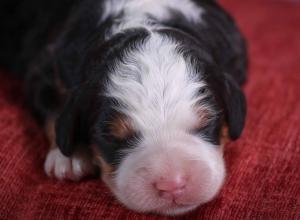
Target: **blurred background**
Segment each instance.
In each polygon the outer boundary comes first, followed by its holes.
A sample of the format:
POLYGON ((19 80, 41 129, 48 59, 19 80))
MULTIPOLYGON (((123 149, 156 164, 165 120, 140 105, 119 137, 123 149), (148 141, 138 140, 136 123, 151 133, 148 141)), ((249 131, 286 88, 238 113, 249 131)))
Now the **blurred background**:
POLYGON ((47 145, 42 131, 36 124, 26 107, 21 88, 22 84, 20 80, 13 78, 5 69, 0 70, 0 219, 102 219, 200 219, 245 220, 249 219, 270 220, 300 220, 300 81, 300 1, 294 0, 219 0, 220 4, 230 12, 247 39, 249 55, 249 78, 244 88, 248 103, 248 113, 246 127, 242 137, 238 141, 229 143, 225 148, 225 157, 228 173, 225 185, 221 193, 216 199, 188 215, 180 217, 164 217, 136 214, 120 206, 100 180, 87 180, 80 183, 65 183, 49 180, 43 172, 43 162, 45 157, 47 145))

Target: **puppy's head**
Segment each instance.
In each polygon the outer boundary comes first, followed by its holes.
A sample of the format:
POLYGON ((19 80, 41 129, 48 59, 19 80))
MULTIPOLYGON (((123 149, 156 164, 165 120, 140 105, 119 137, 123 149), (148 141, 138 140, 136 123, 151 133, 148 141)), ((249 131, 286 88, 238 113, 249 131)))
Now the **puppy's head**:
MULTIPOLYGON (((225 170, 221 147, 222 139, 228 136, 234 139, 239 137, 244 125, 245 109, 245 99, 239 87, 231 77, 193 52, 183 48, 178 42, 162 34, 138 34, 134 32, 122 37, 126 38, 117 49, 118 53, 111 51, 109 59, 100 65, 99 71, 107 77, 93 87, 99 89, 82 89, 81 93, 86 94, 80 100, 89 100, 93 104, 85 105, 83 101, 73 101, 80 110, 85 106, 94 106, 86 112, 82 111, 76 115, 85 114, 94 115, 89 121, 90 126, 88 130, 93 148, 96 161, 102 167, 102 177, 115 195, 123 204, 131 209, 142 212, 154 212, 169 215, 185 213, 210 200, 217 194, 224 180, 225 170), (223 130, 229 130, 224 135, 223 130)), ((70 154, 73 150, 66 134, 61 137, 60 147, 65 154, 70 154)), ((69 127, 64 127, 69 123, 61 123, 65 130, 74 130, 74 124, 69 127)))

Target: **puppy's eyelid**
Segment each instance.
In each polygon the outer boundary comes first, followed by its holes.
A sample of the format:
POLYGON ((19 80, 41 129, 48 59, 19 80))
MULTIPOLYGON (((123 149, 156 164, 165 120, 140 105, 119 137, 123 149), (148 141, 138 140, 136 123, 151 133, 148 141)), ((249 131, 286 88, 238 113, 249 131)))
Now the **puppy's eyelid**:
POLYGON ((199 91, 199 93, 204 94, 205 94, 209 91, 208 90, 207 88, 201 88, 199 91))

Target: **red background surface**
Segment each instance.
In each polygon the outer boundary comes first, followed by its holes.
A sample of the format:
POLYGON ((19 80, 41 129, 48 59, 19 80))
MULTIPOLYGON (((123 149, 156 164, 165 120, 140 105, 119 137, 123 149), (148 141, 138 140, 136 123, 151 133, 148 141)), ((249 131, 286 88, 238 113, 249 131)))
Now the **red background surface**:
MULTIPOLYGON (((248 99, 248 116, 245 130, 241 139, 233 143, 229 143, 225 148, 225 156, 228 172, 226 183, 219 196, 212 202, 187 215, 170 219, 221 219, 236 220, 256 219, 269 220, 284 219, 288 220, 300 219, 300 3, 295 1, 239 0, 224 0, 220 2, 233 14, 249 42, 250 66, 250 74, 248 82, 244 88, 248 99)), ((45 220, 50 219, 169 219, 168 217, 136 214, 122 207, 114 198, 100 180, 88 180, 78 183, 64 183, 48 179, 43 172, 43 163, 47 149, 45 138, 26 108, 24 98, 21 92, 21 83, 5 75, 3 70, 0 74, 0 219, 41 219, 45 220)))

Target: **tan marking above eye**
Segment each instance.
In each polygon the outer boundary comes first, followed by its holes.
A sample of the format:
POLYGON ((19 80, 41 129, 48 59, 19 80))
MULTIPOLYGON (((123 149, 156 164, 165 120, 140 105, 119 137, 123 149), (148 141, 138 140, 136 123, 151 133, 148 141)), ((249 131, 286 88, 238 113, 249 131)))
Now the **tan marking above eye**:
POLYGON ((204 127, 208 124, 210 119, 211 119, 212 115, 212 112, 207 108, 198 108, 197 110, 196 108, 196 113, 198 117, 197 119, 197 123, 194 128, 195 129, 200 129, 204 127))
POLYGON ((133 130, 128 119, 124 116, 120 115, 115 118, 110 125, 110 134, 115 137, 119 139, 124 139, 132 135, 133 134, 133 130))

